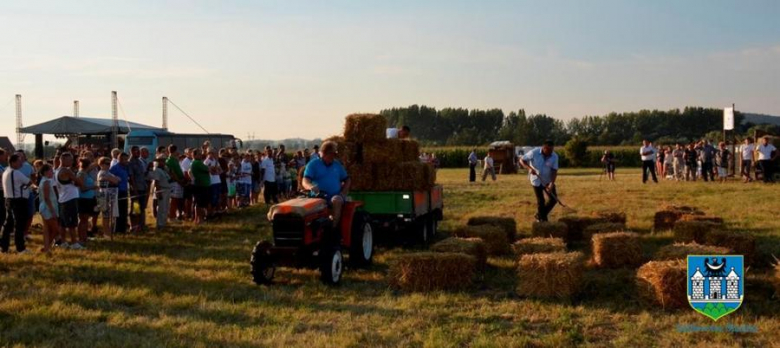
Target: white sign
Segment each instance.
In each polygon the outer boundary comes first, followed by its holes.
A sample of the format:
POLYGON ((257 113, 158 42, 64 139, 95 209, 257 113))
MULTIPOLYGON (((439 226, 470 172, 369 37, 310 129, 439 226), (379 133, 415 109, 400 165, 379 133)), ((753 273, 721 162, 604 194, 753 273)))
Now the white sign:
POLYGON ((726 107, 728 108, 724 108, 723 121, 723 129, 726 130, 733 130, 734 128, 734 108, 732 107, 726 107))

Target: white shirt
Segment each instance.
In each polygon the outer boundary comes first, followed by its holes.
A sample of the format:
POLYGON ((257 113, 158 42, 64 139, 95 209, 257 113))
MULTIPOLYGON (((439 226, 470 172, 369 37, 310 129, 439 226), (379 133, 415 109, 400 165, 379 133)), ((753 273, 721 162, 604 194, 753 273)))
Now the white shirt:
POLYGON ((752 144, 743 145, 741 150, 742 154, 742 159, 745 160, 752 160, 753 158, 753 153, 755 149, 755 144, 750 143, 752 144))
POLYGON ((484 168, 486 169, 493 168, 494 162, 492 157, 485 157, 484 162, 484 168))
POLYGON ((773 159, 771 154, 772 152, 777 150, 775 146, 773 144, 769 143, 765 146, 761 144, 757 146, 758 156, 758 160, 769 160, 773 159))
POLYGON ((180 166, 183 172, 189 171, 191 167, 192 163, 192 161, 189 157, 185 157, 181 162, 180 160, 180 166))
POLYGON ((530 181, 533 186, 539 186, 546 185, 552 181, 552 172, 558 170, 558 155, 554 152, 548 157, 543 156, 541 146, 530 151, 522 157, 525 161, 530 163, 532 167, 538 171, 538 175, 534 175, 529 172, 529 177, 530 181))
MULTIPOLYGON (((203 162, 207 167, 211 168, 215 167, 219 167, 219 163, 217 159, 208 158, 203 162)), ((212 185, 221 183, 220 175, 218 174, 211 174, 210 176, 210 180, 212 185)))
POLYGON ((275 170, 274 163, 272 159, 268 157, 265 157, 260 164, 260 168, 264 171, 263 180, 267 182, 276 182, 276 175, 275 170))
POLYGON ((239 183, 250 184, 252 183, 252 165, 251 161, 242 161, 240 167, 240 174, 241 174, 238 181, 239 183))
POLYGON ((655 161, 656 157, 656 151, 651 145, 649 146, 642 146, 639 151, 641 156, 642 161, 655 161), (651 152, 651 154, 649 155, 644 155, 645 152, 651 152))
POLYGON ((2 175, 2 184, 5 198, 29 198, 29 189, 25 186, 30 184, 30 179, 18 170, 13 169, 9 167, 4 172, 2 175))

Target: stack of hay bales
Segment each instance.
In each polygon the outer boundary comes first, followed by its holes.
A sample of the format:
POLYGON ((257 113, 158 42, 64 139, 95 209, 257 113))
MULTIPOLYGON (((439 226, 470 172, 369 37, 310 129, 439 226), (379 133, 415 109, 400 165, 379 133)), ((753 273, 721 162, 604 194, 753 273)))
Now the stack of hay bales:
POLYGON ((519 240, 512 245, 513 250, 516 255, 520 256, 528 254, 566 252, 566 245, 562 238, 534 237, 532 238, 527 238, 519 240))
POLYGON ((652 261, 641 266, 637 272, 637 293, 643 299, 649 302, 660 306, 665 309, 669 309, 684 308, 689 306, 687 299, 687 270, 686 263, 679 260, 674 260, 670 261, 652 261))
POLYGON ((374 114, 354 114, 346 117, 344 135, 331 137, 325 140, 335 141, 338 145, 339 159, 345 167, 351 178, 352 189, 358 191, 399 191, 428 190, 435 184, 436 174, 432 166, 419 161, 419 145, 415 140, 397 139, 386 139, 387 120, 382 116, 374 114))
POLYGON ((688 255, 722 255, 729 254, 733 251, 729 248, 705 245, 701 245, 696 243, 675 243, 675 244, 664 246, 659 249, 654 256, 655 260, 663 261, 668 260, 686 260, 688 255))
POLYGON ((725 230, 714 230, 704 235, 704 244, 732 249, 731 250, 736 254, 743 255, 746 265, 750 265, 755 260, 756 254, 756 238, 752 234, 748 232, 725 230))
POLYGON ((434 252, 461 253, 475 257, 477 267, 481 269, 485 267, 487 259, 487 249, 484 241, 480 238, 448 238, 432 245, 430 250, 434 252))
POLYGON ((484 224, 486 225, 466 226, 462 226, 456 229, 453 233, 454 237, 469 238, 479 238, 483 240, 487 249, 488 255, 500 255, 507 254, 510 249, 510 243, 505 230, 497 226, 484 224))
POLYGON ((517 225, 515 219, 510 217, 486 216, 477 216, 473 217, 470 217, 466 225, 474 226, 483 225, 492 225, 501 227, 506 232, 508 240, 511 242, 509 243, 516 241, 517 229, 517 225))
POLYGON ((518 296, 540 298, 570 299, 581 286, 584 268, 583 256, 582 252, 570 252, 568 253, 557 253, 527 254, 520 257, 517 268, 518 282, 516 289, 518 296))
POLYGON ((602 233, 594 235, 592 240, 593 256, 593 260, 596 265, 600 267, 610 268, 635 267, 641 264, 643 260, 642 247, 640 235, 636 233, 624 232, 615 232, 611 233, 602 233))
POLYGON ((532 235, 536 237, 545 237, 560 238, 567 242, 570 240, 569 233, 569 228, 565 223, 561 222, 534 222, 532 225, 532 235))
POLYGON ((576 241, 582 240, 583 236, 583 231, 588 227, 595 224, 605 223, 608 221, 603 218, 587 216, 569 216, 558 219, 558 221, 566 224, 568 228, 568 237, 567 242, 576 241))
POLYGON ((594 217, 602 219, 609 223, 614 223, 626 225, 627 221, 626 213, 618 211, 603 210, 592 213, 594 217))
POLYGON ((681 220, 683 217, 693 215, 704 215, 704 213, 693 207, 683 206, 667 206, 656 212, 654 218, 654 224, 653 231, 658 232, 672 229, 677 221, 681 220))
POLYGON ((599 223, 591 225, 587 227, 583 231, 583 240, 590 241, 595 234, 603 233, 618 232, 622 232, 627 230, 626 224, 622 223, 607 222, 605 223, 599 223))
POLYGON ((400 255, 391 260, 388 276, 390 286, 406 291, 417 291, 421 292, 439 290, 463 290, 472 284, 476 271, 476 259, 472 256, 461 253, 427 252, 420 252, 400 255))
POLYGON ((701 244, 706 244, 705 241, 706 236, 714 231, 720 230, 721 225, 706 221, 679 221, 674 224, 673 228, 674 238, 676 242, 687 243, 695 242, 701 244))

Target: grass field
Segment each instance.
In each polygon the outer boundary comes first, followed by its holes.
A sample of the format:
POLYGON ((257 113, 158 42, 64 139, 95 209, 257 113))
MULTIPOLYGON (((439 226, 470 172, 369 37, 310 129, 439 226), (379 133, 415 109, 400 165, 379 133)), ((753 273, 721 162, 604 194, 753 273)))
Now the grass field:
MULTIPOLYGON (((140 236, 126 236, 92 243, 88 251, 57 251, 50 255, 0 255, 0 346, 93 347, 214 347, 218 346, 325 347, 413 346, 417 347, 610 346, 778 346, 780 339, 780 303, 769 282, 769 254, 780 255, 779 186, 666 182, 642 185, 637 171, 618 172, 618 182, 599 181, 598 170, 564 170, 559 180, 560 198, 583 215, 602 208, 627 211, 629 226, 643 233, 647 255, 671 240, 671 233, 650 234, 653 213, 663 203, 694 205, 725 219, 731 228, 751 230, 760 235, 761 265, 747 271, 746 298, 740 310, 715 323, 690 309, 668 312, 640 304, 633 287, 634 270, 588 270, 579 296, 569 303, 523 299, 514 295, 515 280, 512 258, 491 258, 483 281, 467 292, 411 294, 391 290, 384 279, 389 256, 407 251, 397 248, 379 250, 373 267, 367 270, 348 270, 340 287, 320 285, 316 271, 281 269, 277 274, 277 284, 269 287, 253 285, 248 274, 248 258, 255 241, 271 236, 262 206, 228 216, 206 227, 177 226, 170 232, 140 236), (685 325, 754 325, 759 333, 679 333, 676 326, 685 325)), ((439 238, 474 214, 515 216, 522 234, 528 234, 535 203, 525 175, 500 176, 498 182, 468 184, 466 170, 441 170, 438 181, 445 186, 445 218, 439 238)), ((40 249, 40 234, 31 248, 40 249)), ((565 212, 557 207, 553 220, 565 212)))

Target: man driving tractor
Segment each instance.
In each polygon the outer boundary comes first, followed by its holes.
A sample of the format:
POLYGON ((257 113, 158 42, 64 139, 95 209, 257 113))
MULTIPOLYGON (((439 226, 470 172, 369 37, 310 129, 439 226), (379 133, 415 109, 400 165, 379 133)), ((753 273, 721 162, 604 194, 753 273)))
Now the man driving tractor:
POLYGON ((304 189, 312 191, 315 195, 324 194, 329 206, 332 206, 332 219, 334 226, 338 226, 341 216, 342 208, 344 204, 346 195, 349 193, 350 181, 349 177, 345 169, 340 162, 336 159, 337 153, 337 143, 330 141, 325 141, 320 148, 320 157, 312 159, 306 166, 304 171, 302 184, 304 189))

